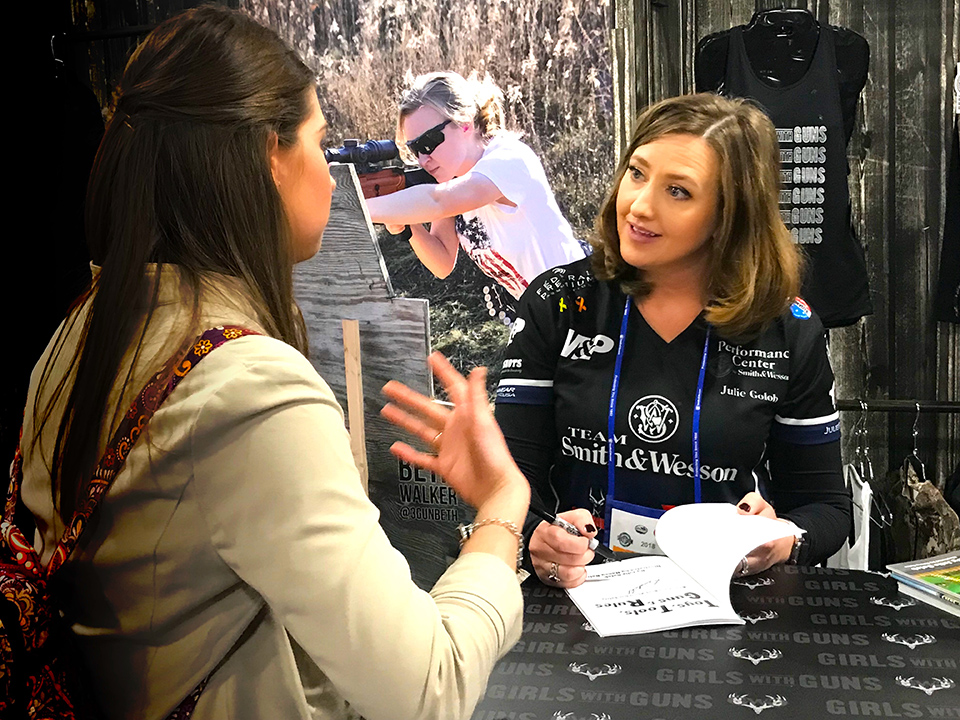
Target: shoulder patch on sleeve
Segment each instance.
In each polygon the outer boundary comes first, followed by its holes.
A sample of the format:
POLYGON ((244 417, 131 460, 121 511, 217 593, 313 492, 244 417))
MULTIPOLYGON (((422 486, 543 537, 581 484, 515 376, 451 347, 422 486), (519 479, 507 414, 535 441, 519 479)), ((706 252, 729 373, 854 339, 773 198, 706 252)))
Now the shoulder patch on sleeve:
POLYGON ((551 405, 553 401, 553 380, 547 380, 519 379, 501 379, 497 388, 496 397, 496 403, 504 403, 538 405, 551 405))
POLYGON ((812 313, 810 306, 800 297, 796 297, 794 302, 790 305, 790 311, 793 316, 799 319, 808 319, 811 317, 812 313))
POLYGON ((791 418, 776 416, 770 433, 786 442, 803 445, 820 444, 840 440, 840 426, 839 415, 836 411, 828 415, 812 418, 791 418))

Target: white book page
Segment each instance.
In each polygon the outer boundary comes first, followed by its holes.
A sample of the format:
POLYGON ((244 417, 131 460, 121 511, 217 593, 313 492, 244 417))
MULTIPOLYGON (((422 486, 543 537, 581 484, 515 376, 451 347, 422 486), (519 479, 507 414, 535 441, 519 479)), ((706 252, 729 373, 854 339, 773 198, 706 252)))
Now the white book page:
POLYGON ((707 593, 670 559, 662 556, 640 556, 616 562, 587 567, 587 580, 580 586, 566 591, 598 634, 603 637, 659 631, 677 627, 699 625, 744 623, 726 601, 725 605, 707 593))
POLYGON ((729 600, 729 583, 742 558, 758 546, 770 541, 790 536, 803 531, 793 524, 755 515, 742 515, 734 505, 726 503, 701 503, 673 507, 658 520, 655 532, 660 547, 684 571, 699 582, 712 596, 720 599, 722 606, 732 611, 729 600))

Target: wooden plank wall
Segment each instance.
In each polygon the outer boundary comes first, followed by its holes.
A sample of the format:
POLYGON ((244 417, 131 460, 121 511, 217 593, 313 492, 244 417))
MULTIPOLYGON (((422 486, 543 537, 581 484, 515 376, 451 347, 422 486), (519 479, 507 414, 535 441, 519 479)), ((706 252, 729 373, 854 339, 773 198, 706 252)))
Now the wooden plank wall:
POLYGON ((389 379, 396 379, 432 397, 434 384, 424 362, 430 349, 428 300, 395 297, 365 205, 360 200, 360 187, 352 165, 333 164, 330 171, 337 183, 332 202, 331 215, 320 252, 294 268, 294 291, 310 335, 310 361, 334 392, 345 412, 347 405, 342 319, 359 320, 364 419, 370 496, 381 512, 381 523, 394 545, 408 558, 415 580, 424 587, 432 585, 458 551, 456 523, 467 519, 467 507, 447 494, 434 493, 431 501, 430 489, 439 483, 427 473, 414 474, 400 467, 388 448, 405 434, 382 419, 378 413, 385 402, 379 390, 389 379), (404 492, 417 488, 415 501, 400 497, 402 485, 404 492), (438 522, 428 517, 442 510, 447 519, 438 522))
MULTIPOLYGON (((806 7, 822 23, 846 27, 864 36, 870 47, 869 76, 861 98, 856 127, 848 149, 854 228, 865 247, 874 313, 855 325, 830 331, 831 356, 837 379, 837 398, 960 401, 960 327, 930 319, 941 241, 949 133, 952 127, 952 83, 960 52, 960 0, 795 0, 784 2, 757 0, 616 0, 616 28, 611 42, 615 66, 619 150, 638 111, 654 100, 694 91, 694 54, 697 41, 712 33, 749 22, 755 10, 777 7, 806 7)), ((930 476, 941 481, 960 464, 960 414, 872 412, 842 412, 843 458, 853 460, 858 445, 864 442, 877 473, 899 465, 913 448, 913 427, 918 426, 918 452, 930 476), (854 432, 854 424, 864 420, 865 436, 854 432)))

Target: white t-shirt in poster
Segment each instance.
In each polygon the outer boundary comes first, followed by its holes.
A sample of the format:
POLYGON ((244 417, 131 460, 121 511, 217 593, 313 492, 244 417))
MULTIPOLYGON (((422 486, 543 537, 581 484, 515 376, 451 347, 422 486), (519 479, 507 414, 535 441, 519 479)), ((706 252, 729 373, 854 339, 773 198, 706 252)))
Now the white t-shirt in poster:
POLYGON ((484 273, 499 283, 515 298, 519 299, 528 284, 545 270, 586 257, 585 249, 574 237, 571 227, 560 211, 542 165, 534 152, 512 134, 506 133, 494 137, 486 147, 482 156, 471 171, 487 177, 515 207, 497 201, 456 217, 456 228, 461 246, 484 273))

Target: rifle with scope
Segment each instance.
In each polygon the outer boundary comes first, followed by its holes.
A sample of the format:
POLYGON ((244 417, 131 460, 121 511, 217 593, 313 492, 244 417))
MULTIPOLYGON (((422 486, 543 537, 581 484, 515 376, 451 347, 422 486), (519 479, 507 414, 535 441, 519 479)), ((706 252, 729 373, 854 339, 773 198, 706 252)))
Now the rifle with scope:
POLYGON ((325 150, 325 158, 328 163, 336 162, 352 164, 356 169, 364 198, 370 198, 385 195, 416 185, 435 183, 435 179, 422 168, 408 166, 387 164, 391 161, 399 158, 399 151, 396 143, 390 140, 369 140, 361 145, 357 139, 347 139, 340 148, 333 148, 325 150))

